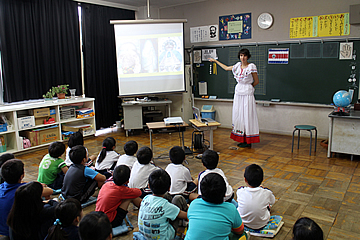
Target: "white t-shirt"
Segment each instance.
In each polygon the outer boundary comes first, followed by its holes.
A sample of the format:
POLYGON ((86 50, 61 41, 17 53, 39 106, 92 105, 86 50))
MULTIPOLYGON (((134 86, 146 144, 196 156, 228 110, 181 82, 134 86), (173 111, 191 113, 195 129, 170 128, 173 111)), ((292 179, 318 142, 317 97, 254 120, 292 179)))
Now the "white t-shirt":
MULTIPOLYGON (((65 162, 68 167, 72 164, 74 163, 70 160, 69 153, 71 149, 70 147, 67 147, 66 151, 66 155, 65 162)), ((88 149, 85 147, 87 155, 88 155, 88 149)))
POLYGON ((148 178, 151 173, 155 170, 159 169, 159 168, 150 163, 148 164, 140 164, 138 161, 134 163, 134 164, 131 172, 128 186, 131 188, 138 188, 140 189, 148 187, 148 178))
POLYGON ((170 195, 171 194, 178 194, 182 193, 186 190, 188 182, 192 182, 192 178, 189 169, 181 164, 177 164, 171 163, 166 167, 165 171, 170 175, 171 179, 170 195))
POLYGON ((101 151, 97 157, 95 165, 95 169, 98 170, 103 170, 110 169, 113 165, 114 163, 118 161, 120 154, 112 150, 113 151, 106 151, 106 155, 102 162, 99 165, 98 161, 101 151))
POLYGON ((268 208, 272 206, 275 202, 275 197, 273 193, 268 189, 264 188, 260 186, 255 188, 245 187, 240 187, 237 191, 238 210, 242 219, 243 223, 248 227, 254 229, 258 229, 264 227, 270 219, 270 212, 268 208))
POLYGON ((130 169, 131 170, 135 162, 137 162, 137 158, 135 156, 123 154, 123 155, 120 156, 117 162, 116 166, 123 165, 125 165, 129 167, 130 169))
POLYGON ((233 194, 233 190, 231 186, 229 184, 225 175, 221 169, 217 168, 211 170, 210 169, 206 169, 205 171, 199 173, 199 178, 198 176, 199 181, 198 194, 201 195, 201 184, 200 186, 201 181, 207 174, 212 173, 216 173, 222 176, 226 184, 226 191, 224 199, 224 201, 226 201, 231 198, 233 194))

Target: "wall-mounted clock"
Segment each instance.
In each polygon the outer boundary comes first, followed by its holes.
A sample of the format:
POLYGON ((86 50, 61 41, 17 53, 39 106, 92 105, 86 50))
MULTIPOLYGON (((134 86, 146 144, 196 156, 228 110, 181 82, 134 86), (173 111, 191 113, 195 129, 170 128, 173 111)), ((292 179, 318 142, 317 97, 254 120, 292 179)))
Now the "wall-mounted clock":
POLYGON ((258 26, 262 29, 267 29, 271 27, 273 23, 273 16, 269 13, 261 13, 258 18, 257 21, 258 26))

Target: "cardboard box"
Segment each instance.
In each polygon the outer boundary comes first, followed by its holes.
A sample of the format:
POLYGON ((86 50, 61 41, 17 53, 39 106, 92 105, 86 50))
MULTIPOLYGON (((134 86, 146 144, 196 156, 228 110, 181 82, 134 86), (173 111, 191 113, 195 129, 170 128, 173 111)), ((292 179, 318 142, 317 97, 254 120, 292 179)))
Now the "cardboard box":
POLYGON ((45 117, 50 116, 50 108, 38 108, 40 109, 36 109, 30 110, 30 114, 34 116, 36 118, 41 117, 45 117))
POLYGON ((49 117, 45 117, 35 118, 35 123, 36 125, 51 124, 56 122, 56 115, 50 115, 49 117), (47 121, 51 118, 55 120, 53 121, 49 121, 51 122, 47 121))
POLYGON ((35 126, 35 117, 33 116, 28 116, 24 117, 18 118, 18 127, 21 131, 21 129, 30 128, 35 126))
POLYGON ((56 127, 52 127, 44 129, 41 129, 39 132, 39 137, 40 141, 39 144, 43 144, 51 142, 58 141, 60 140, 59 128, 57 125, 56 127))
POLYGON ((39 131, 23 131, 25 132, 20 133, 28 139, 30 140, 31 146, 35 146, 39 145, 39 131))

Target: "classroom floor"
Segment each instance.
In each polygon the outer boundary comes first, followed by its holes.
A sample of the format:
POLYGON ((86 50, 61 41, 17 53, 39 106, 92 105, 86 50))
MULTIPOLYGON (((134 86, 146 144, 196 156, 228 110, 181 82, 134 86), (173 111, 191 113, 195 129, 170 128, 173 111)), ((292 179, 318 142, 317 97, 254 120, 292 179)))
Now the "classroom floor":
MULTIPOLYGON (((349 155, 333 154, 332 158, 325 157, 327 150, 319 144, 322 139, 318 140, 316 153, 309 157, 309 138, 301 138, 300 145, 300 150, 295 150, 291 154, 291 136, 260 133, 261 143, 253 144, 251 148, 236 148, 236 143, 229 138, 230 133, 229 129, 220 128, 214 131, 214 149, 220 153, 220 160, 219 167, 223 170, 234 190, 245 184, 243 177, 243 172, 246 166, 253 163, 260 165, 264 170, 265 177, 262 185, 271 189, 276 197, 276 202, 271 210, 272 214, 283 215, 285 224, 274 239, 279 240, 292 238, 292 226, 298 218, 306 216, 315 220, 322 228, 326 239, 360 239, 360 225, 358 221, 360 210, 359 206, 360 198, 360 175, 359 156, 355 156, 352 162, 349 155)), ((123 154, 123 145, 130 140, 138 141, 139 147, 150 146, 148 133, 141 131, 136 132, 126 138, 124 131, 114 128, 97 132, 98 136, 85 139, 85 145, 89 150, 89 154, 97 154, 101 150, 102 140, 111 135, 117 142, 116 151, 123 154)), ((47 154, 47 148, 15 156, 25 162, 25 181, 37 180, 38 165, 43 155, 47 154)), ((153 135, 154 151, 154 156, 162 155, 166 156, 171 147, 180 144, 179 133, 162 133, 153 135)), ((196 178, 198 173, 204 169, 200 160, 188 154, 187 159, 193 177, 196 178)), ((137 232, 137 216, 138 210, 134 210, 131 204, 129 208, 129 217, 137 232)), ((192 129, 188 128, 185 134, 185 146, 191 146, 191 137, 192 129)), ((155 160, 155 164, 163 168, 170 162, 169 158, 155 160)), ((132 239, 132 232, 114 239, 128 240, 132 239)), ((95 205, 85 208, 85 213, 95 210, 95 205)), ((259 237, 251 237, 251 239, 264 239, 259 237)))

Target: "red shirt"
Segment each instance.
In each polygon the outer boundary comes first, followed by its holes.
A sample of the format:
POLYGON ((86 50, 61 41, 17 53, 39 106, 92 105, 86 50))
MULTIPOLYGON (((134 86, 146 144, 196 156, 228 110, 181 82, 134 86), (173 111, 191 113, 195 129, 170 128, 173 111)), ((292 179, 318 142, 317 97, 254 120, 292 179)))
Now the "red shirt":
POLYGON ((133 199, 139 197, 142 193, 140 189, 134 188, 130 188, 123 185, 119 186, 112 182, 106 182, 102 187, 99 192, 97 200, 96 207, 95 211, 101 211, 105 213, 108 217, 111 223, 113 221, 117 213, 117 209, 122 202, 123 199, 133 199))

